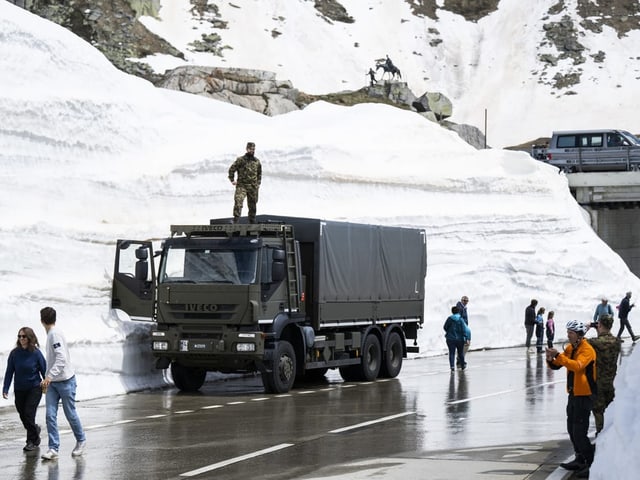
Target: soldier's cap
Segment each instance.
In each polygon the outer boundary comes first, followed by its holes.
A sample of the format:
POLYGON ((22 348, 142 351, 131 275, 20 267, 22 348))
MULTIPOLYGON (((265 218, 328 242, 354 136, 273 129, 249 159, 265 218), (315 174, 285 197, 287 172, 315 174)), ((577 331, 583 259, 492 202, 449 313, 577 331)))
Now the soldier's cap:
POLYGON ((255 143, 253 142, 248 142, 246 146, 246 148, 255 147, 255 143))
POLYGON ((614 322, 613 316, 609 315, 602 315, 598 320, 599 323, 604 327, 608 329, 611 329, 613 325, 613 320, 614 322))

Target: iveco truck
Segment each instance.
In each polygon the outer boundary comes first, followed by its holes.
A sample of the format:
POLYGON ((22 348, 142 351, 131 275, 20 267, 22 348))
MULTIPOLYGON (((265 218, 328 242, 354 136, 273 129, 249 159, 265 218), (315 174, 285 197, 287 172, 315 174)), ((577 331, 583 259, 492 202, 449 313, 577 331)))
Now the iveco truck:
POLYGON ((203 384, 208 370, 226 373, 260 372, 265 391, 276 393, 288 392, 296 380, 319 378, 330 369, 338 369, 345 380, 354 381, 398 376, 408 352, 418 352, 417 336, 424 317, 426 262, 426 235, 423 229, 381 226, 302 218, 259 215, 256 224, 232 223, 227 219, 213 220, 203 225, 174 225, 158 251, 154 251, 152 241, 117 240, 111 307, 127 313, 133 320, 153 320, 151 347, 158 369, 170 368, 176 388, 186 391, 198 390, 203 384))

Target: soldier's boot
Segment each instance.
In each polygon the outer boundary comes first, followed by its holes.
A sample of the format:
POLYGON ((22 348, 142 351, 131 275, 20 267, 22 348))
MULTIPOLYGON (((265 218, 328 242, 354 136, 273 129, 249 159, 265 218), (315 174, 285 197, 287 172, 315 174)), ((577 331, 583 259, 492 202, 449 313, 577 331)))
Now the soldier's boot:
POLYGON ((561 463, 560 466, 561 467, 567 470, 573 470, 571 471, 579 470, 583 469, 587 464, 586 460, 580 455, 578 453, 575 458, 572 461, 564 463, 561 463))

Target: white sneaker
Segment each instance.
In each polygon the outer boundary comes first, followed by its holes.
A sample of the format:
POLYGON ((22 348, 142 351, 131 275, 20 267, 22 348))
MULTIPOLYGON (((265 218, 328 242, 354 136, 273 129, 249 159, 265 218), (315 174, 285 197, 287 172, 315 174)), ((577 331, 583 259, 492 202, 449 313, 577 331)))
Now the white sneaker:
POLYGON ((86 445, 86 441, 78 441, 75 446, 72 452, 72 456, 81 456, 83 453, 86 445))
POLYGON ((54 460, 58 458, 58 453, 57 451, 53 449, 50 449, 40 457, 44 460, 54 460))

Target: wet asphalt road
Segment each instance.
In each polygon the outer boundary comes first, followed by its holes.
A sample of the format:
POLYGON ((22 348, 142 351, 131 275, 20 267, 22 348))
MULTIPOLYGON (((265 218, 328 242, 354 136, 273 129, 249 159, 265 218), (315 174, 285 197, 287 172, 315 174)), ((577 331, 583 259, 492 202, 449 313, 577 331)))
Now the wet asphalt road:
MULTIPOLYGON (((546 369, 542 355, 528 354, 521 348, 470 352, 467 370, 450 373, 446 357, 405 361, 401 374, 395 379, 364 383, 346 383, 332 370, 325 382, 298 386, 287 395, 264 395, 259 377, 241 378, 206 384, 198 394, 183 394, 174 389, 149 391, 78 403, 78 411, 87 432, 88 444, 86 455, 75 460, 70 454, 75 442, 60 410, 61 438, 60 459, 50 463, 39 459, 46 450, 46 436, 39 451, 23 453, 24 431, 13 408, 0 409, 0 466, 3 478, 24 480, 111 479, 227 479, 396 478, 401 479, 523 478, 544 479, 571 453, 565 432, 566 372, 546 369)), ((44 425, 44 408, 39 409, 38 422, 44 425)))

